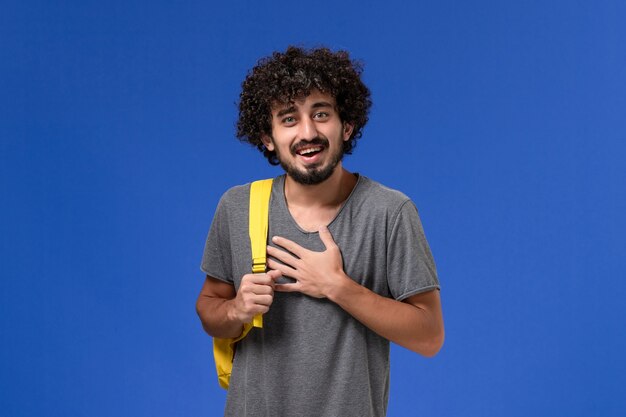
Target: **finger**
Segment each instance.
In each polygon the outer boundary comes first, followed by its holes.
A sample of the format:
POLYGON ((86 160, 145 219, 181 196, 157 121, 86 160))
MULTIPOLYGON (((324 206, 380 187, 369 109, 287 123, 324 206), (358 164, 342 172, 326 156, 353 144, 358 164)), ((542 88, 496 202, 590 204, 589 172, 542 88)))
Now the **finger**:
POLYGON ((267 246, 267 254, 277 259, 286 264, 292 265, 299 259, 285 251, 271 246, 267 246))
MULTIPOLYGON (((267 277, 269 277, 274 283, 274 281, 282 276, 282 272, 280 270, 272 269, 266 273, 267 277)), ((271 261, 271 259, 267 262, 271 261)))
POLYGON ((254 316, 267 313, 270 307, 271 306, 267 305, 256 304, 252 307, 247 311, 246 310, 244 322, 248 323, 252 322, 254 316))
POLYGON ((269 306, 272 304, 273 300, 273 295, 256 295, 250 299, 255 306, 269 306))
POLYGON ((260 295, 272 295, 273 293, 273 282, 272 280, 272 285, 256 285, 252 287, 251 286, 251 291, 253 294, 260 295))
POLYGON ((282 264, 271 259, 268 261, 268 265, 272 270, 276 270, 280 272, 282 276, 288 276, 293 277, 297 274, 297 270, 293 268, 288 265, 282 264))
POLYGON ((322 242, 325 246, 326 250, 327 249, 337 246, 327 226, 321 226, 319 229, 319 235, 322 242))
POLYGON ((283 292, 301 292, 300 288, 300 284, 296 282, 297 283, 283 284, 276 284, 275 289, 276 291, 283 292))
POLYGON ((271 279, 267 277, 265 273, 258 273, 254 274, 247 274, 242 277, 242 284, 246 283, 247 284, 265 285, 269 285, 273 282, 272 281, 271 279))
POLYGON ((288 239, 279 236, 275 236, 271 239, 273 243, 284 248, 299 258, 301 258, 303 253, 306 249, 294 242, 288 239))
POLYGON ((266 295, 262 296, 252 295, 254 296, 246 296, 245 299, 241 300, 238 308, 240 312, 240 315, 245 322, 251 321, 253 316, 257 314, 263 314, 267 312, 273 300, 273 296, 266 295))

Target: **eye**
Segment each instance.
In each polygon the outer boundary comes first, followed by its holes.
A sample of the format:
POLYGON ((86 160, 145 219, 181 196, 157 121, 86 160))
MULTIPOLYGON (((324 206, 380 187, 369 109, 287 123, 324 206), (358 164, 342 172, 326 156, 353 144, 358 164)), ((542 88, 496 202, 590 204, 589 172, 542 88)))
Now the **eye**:
POLYGON ((281 122, 286 125, 291 125, 295 124, 296 120, 295 118, 291 116, 286 116, 288 117, 284 117, 281 122))
POLYGON ((327 119, 329 117, 329 113, 327 112, 319 112, 314 115, 314 118, 319 120, 320 119, 327 119))

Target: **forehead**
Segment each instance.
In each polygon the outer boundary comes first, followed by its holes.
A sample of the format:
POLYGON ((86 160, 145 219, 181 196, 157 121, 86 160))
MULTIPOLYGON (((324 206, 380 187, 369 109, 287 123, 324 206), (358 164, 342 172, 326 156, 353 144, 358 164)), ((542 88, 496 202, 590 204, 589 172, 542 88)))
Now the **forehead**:
POLYGON ((272 104, 271 111, 273 115, 287 111, 296 111, 299 109, 304 109, 328 105, 334 108, 336 105, 336 100, 331 94, 322 92, 318 90, 312 90, 310 94, 306 96, 298 98, 290 102, 283 103, 275 102, 272 104))

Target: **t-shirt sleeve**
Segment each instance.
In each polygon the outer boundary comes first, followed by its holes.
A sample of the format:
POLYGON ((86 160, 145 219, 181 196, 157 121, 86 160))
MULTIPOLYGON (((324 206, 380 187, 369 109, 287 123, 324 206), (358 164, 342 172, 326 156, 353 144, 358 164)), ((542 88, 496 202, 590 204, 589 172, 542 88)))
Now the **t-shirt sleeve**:
POLYGON ((218 204, 208 235, 206 241, 200 268, 205 274, 211 277, 233 284, 232 261, 232 256, 230 250, 230 229, 227 203, 224 195, 218 204))
POLYGON ((398 300, 402 300, 413 295, 433 289, 440 289, 435 264, 428 244, 426 240, 416 207, 409 199, 401 207, 391 229, 387 253, 387 268, 388 286, 393 297, 398 300))

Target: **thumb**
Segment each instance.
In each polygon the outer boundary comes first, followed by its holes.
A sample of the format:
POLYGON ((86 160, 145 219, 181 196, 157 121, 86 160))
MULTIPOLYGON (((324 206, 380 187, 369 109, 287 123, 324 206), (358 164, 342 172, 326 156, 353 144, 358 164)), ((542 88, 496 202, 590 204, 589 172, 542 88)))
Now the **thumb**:
POLYGON ((327 249, 337 246, 327 226, 321 226, 319 229, 319 234, 320 238, 327 249))
POLYGON ((266 276, 272 279, 273 280, 275 280, 282 276, 282 272, 278 270, 271 270, 266 273, 266 276))

